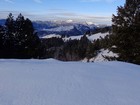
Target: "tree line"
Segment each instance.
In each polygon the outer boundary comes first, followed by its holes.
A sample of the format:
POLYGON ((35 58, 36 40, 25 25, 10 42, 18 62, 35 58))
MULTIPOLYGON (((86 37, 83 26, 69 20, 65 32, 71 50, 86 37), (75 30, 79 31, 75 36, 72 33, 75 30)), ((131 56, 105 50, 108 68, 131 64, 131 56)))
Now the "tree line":
POLYGON ((140 64, 140 0, 126 0, 126 4, 125 2, 124 6, 119 6, 117 9, 117 15, 113 15, 112 22, 113 22, 112 27, 112 32, 110 36, 111 43, 112 41, 111 45, 115 45, 116 47, 116 48, 112 50, 119 55, 119 59, 118 57, 117 60, 122 61, 133 63, 140 64))
POLYGON ((27 18, 25 19, 23 15, 21 14, 19 14, 15 20, 12 14, 13 13, 10 13, 6 20, 5 24, 4 26, 0 26, 0 58, 17 58, 21 59, 34 58, 41 58, 41 55, 42 57, 40 50, 41 52, 41 42, 34 29, 31 21, 27 18))
MULTIPOLYGON (((96 56, 98 51, 100 48, 99 39, 98 41, 93 43, 89 41, 87 37, 86 38, 87 33, 86 32, 80 40, 71 40, 65 41, 62 39, 63 35, 61 38, 57 38, 41 39, 39 38, 37 33, 34 29, 32 22, 27 18, 25 19, 23 15, 21 14, 19 14, 15 20, 12 14, 13 13, 10 13, 7 18, 4 26, 0 26, 0 58, 11 58, 26 59, 33 58, 38 59, 53 58, 65 61, 76 61, 84 59, 86 57, 90 58, 96 56)), ((97 29, 96 32, 97 32, 100 30, 101 32, 108 31, 108 28, 103 28, 105 29, 97 29)))
POLYGON ((104 32, 109 29, 111 33, 104 38, 98 39, 93 42, 89 41, 86 36, 86 35, 90 35, 94 33, 95 32, 87 31, 80 40, 71 40, 65 41, 61 38, 39 39, 37 33, 34 29, 31 21, 27 18, 26 19, 21 15, 23 14, 19 14, 17 18, 15 20, 11 13, 9 14, 8 18, 7 18, 4 26, 0 26, 0 58, 18 58, 22 59, 31 58, 55 58, 61 60, 67 61, 72 60, 80 60, 86 57, 87 58, 89 59, 96 56, 102 48, 111 50, 113 52, 118 54, 118 58, 107 58, 110 60, 114 59, 116 60, 128 62, 138 64, 140 64, 140 10, 140 1, 138 0, 126 0, 126 2, 123 6, 119 6, 117 9, 117 14, 112 16, 112 26, 111 28, 99 29, 95 31, 100 33, 101 29, 104 32))

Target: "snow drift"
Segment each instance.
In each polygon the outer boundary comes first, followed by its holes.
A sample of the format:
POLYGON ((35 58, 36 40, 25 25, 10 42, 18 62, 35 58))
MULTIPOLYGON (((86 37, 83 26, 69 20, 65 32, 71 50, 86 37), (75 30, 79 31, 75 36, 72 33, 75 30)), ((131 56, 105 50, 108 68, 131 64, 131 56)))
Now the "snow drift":
POLYGON ((110 62, 94 63, 72 62, 62 62, 51 59, 47 60, 0 60, 0 105, 139 105, 140 101, 140 66, 121 62, 110 62))

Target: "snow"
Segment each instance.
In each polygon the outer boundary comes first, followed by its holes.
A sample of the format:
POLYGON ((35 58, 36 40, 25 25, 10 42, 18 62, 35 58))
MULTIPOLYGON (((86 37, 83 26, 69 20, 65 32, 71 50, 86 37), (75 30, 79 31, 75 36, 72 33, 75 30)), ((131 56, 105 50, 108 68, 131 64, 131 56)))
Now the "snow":
MULTIPOLYGON (((89 36, 87 35, 86 37, 91 41, 98 40, 96 39, 101 39, 101 37, 104 38, 107 34, 108 36, 108 32, 106 33, 101 33, 93 34, 89 36)), ((80 38, 84 36, 82 35, 78 35, 80 36, 72 36, 63 38, 64 41, 67 41, 71 39, 72 40, 77 39, 78 40, 82 39, 80 38)))
POLYGON ((89 25, 93 25, 95 23, 91 22, 85 22, 89 25))
MULTIPOLYGON (((89 36, 87 34, 87 38, 91 41, 98 40, 96 39, 101 39, 101 37, 104 38, 107 34, 108 36, 108 32, 106 33, 101 33, 93 34, 89 36)), ((78 40, 82 39, 80 38, 83 37, 83 35, 77 35, 79 36, 75 36, 65 37, 62 39, 65 41, 67 41, 71 39, 72 40, 76 40, 74 39, 78 40)), ((61 38, 61 35, 55 34, 49 34, 51 35, 46 35, 40 38, 46 38, 46 39, 54 37, 59 38, 61 38)))
POLYGON ((108 57, 117 57, 119 56, 115 53, 114 53, 111 51, 107 49, 105 50, 106 49, 101 49, 99 54, 94 58, 94 62, 97 62, 108 61, 105 57, 107 56, 108 57))
MULTIPOLYGON (((107 33, 101 33, 93 34, 89 36, 87 35, 86 37, 91 41, 92 41, 103 38, 107 35, 108 35, 108 31, 107 33)), ((80 36, 72 36, 63 38, 64 41, 71 40, 69 39, 74 40, 75 39, 80 40, 82 36, 83 38, 83 35, 78 35, 80 36)))
POLYGON ((58 32, 65 31, 69 31, 73 29, 75 27, 73 26, 59 26, 59 27, 48 29, 42 29, 45 31, 51 31, 58 32))
POLYGON ((64 37, 63 40, 66 41, 67 41, 71 39, 72 40, 76 40, 74 39, 79 40, 80 40, 83 35, 78 35, 80 36, 76 36, 64 37))
MULTIPOLYGON (((79 40, 80 40, 83 35, 78 35, 80 36, 74 36, 66 37, 62 38, 64 41, 67 41, 71 39, 72 40, 76 39, 79 40)), ((61 36, 61 35, 54 34, 50 34, 42 37, 41 38, 49 39, 50 38, 56 37, 57 38, 61 38, 61 36)))
POLYGON ((65 21, 67 22, 65 23, 72 23, 74 21, 70 19, 65 21))
POLYGON ((139 105, 140 101, 140 66, 132 64, 120 62, 110 62, 94 63, 72 62, 62 62, 52 59, 46 60, 0 60, 0 105, 139 105))
POLYGON ((108 32, 106 33, 100 33, 94 34, 90 36, 88 36, 88 39, 91 41, 98 40, 96 39, 101 39, 101 37, 104 38, 107 34, 108 36, 108 32))
POLYGON ((118 54, 113 52, 108 49, 100 49, 98 54, 96 54, 98 55, 94 57, 89 59, 85 58, 81 61, 84 62, 102 62, 107 61, 109 60, 104 57, 113 57, 117 58, 118 56, 118 54))
POLYGON ((44 38, 47 39, 55 37, 57 38, 61 38, 61 35, 54 34, 50 34, 42 37, 40 38, 44 38))

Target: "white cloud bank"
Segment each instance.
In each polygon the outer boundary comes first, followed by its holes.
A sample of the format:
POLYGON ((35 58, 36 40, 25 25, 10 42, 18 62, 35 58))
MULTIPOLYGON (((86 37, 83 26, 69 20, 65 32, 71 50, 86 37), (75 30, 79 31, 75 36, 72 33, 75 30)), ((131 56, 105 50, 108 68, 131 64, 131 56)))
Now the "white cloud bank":
MULTIPOLYGON (((26 18, 30 18, 32 20, 40 20, 44 21, 51 20, 56 20, 60 21, 59 20, 61 21, 66 20, 70 20, 85 22, 90 22, 100 24, 111 24, 111 16, 103 16, 99 15, 85 14, 81 14, 67 11, 63 11, 59 10, 61 11, 57 10, 59 11, 53 12, 52 11, 41 14, 37 13, 19 12, 22 13, 26 18)), ((14 16, 15 17, 20 13, 17 11, 0 11, 0 19, 8 18, 7 17, 9 13, 12 13, 14 16)))

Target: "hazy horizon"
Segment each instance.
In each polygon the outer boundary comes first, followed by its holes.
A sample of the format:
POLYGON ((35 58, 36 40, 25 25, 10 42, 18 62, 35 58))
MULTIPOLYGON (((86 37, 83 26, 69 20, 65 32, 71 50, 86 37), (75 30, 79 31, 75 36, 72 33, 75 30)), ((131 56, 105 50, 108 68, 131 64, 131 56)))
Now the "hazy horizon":
POLYGON ((125 0, 67 0, 69 1, 63 0, 27 0, 29 1, 21 0, 0 0, 0 18, 2 19, 7 18, 8 14, 11 13, 16 17, 19 13, 22 13, 26 18, 30 18, 32 20, 37 20, 46 21, 55 20, 60 21, 67 20, 82 21, 91 22, 99 24, 110 24, 111 22, 111 20, 112 14, 116 14, 117 8, 117 6, 124 5, 125 0))

